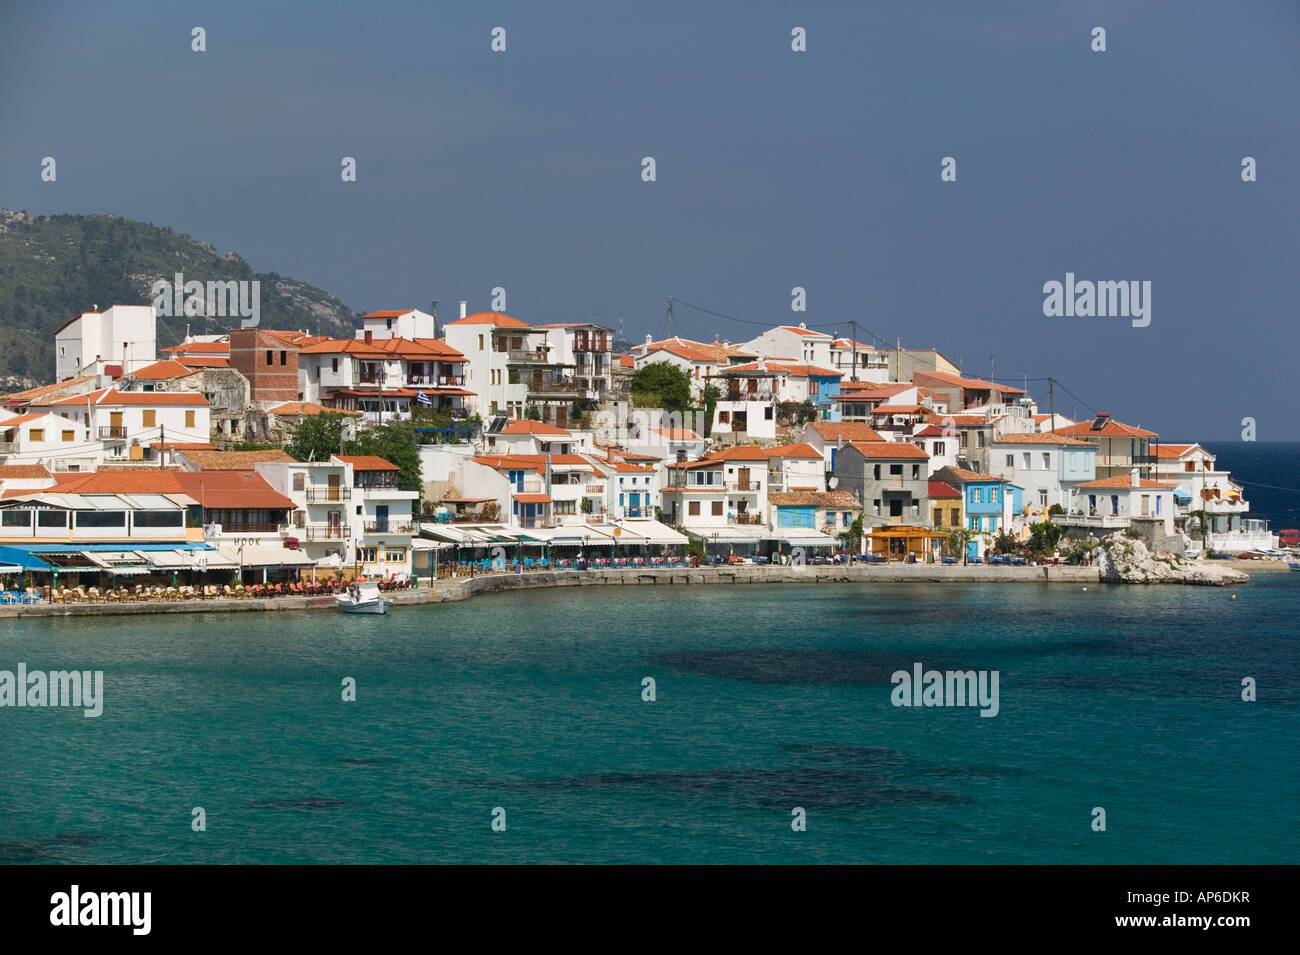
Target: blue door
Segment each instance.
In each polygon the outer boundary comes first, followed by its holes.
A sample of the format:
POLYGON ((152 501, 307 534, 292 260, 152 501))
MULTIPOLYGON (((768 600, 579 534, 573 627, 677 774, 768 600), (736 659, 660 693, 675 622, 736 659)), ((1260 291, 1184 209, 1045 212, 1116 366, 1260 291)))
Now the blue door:
POLYGON ((978 542, 973 540, 966 543, 966 560, 971 561, 978 557, 978 542))

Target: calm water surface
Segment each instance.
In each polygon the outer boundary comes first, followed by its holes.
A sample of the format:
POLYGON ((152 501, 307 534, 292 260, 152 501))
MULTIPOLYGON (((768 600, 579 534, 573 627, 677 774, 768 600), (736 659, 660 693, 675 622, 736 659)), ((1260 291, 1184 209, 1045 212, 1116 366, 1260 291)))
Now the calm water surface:
POLYGON ((0 667, 103 669, 107 703, 98 720, 64 709, 0 709, 0 862, 546 862, 1203 863, 1300 862, 1300 648, 1300 574, 1273 573, 1237 589, 1051 585, 868 585, 591 589, 490 596, 455 605, 400 609, 385 617, 343 617, 330 612, 27 620, 0 623, 0 667), (894 708, 889 675, 916 662, 938 669, 999 670, 1000 714, 982 719, 975 708, 894 708), (1258 681, 1258 703, 1241 702, 1241 679, 1258 681), (1108 832, 1090 831, 1091 810, 1106 809, 1108 832), (344 677, 357 680, 358 701, 340 701, 344 677), (191 808, 206 810, 207 832, 191 831, 191 808), (791 831, 791 809, 808 812, 807 832, 791 831), (490 830, 493 807, 506 809, 507 832, 490 830), (642 702, 642 678, 657 680, 657 701, 642 702))

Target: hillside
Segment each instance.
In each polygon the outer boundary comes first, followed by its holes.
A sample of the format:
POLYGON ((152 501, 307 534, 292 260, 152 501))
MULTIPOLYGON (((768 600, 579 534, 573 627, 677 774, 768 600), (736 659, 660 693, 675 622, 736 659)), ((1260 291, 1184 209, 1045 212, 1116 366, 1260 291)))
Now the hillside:
MULTIPOLYGON (((111 215, 34 216, 0 209, 0 391, 11 391, 54 380, 53 332, 73 317, 98 305, 101 309, 113 304, 150 304, 152 282, 183 272, 187 280, 261 280, 261 326, 269 328, 298 328, 351 337, 357 315, 335 297, 315 287, 272 273, 255 273, 246 261, 233 252, 221 256, 215 247, 173 230, 111 215)), ((228 330, 229 319, 159 318, 158 348, 174 345, 184 337, 188 321, 194 334, 216 334, 228 330)))

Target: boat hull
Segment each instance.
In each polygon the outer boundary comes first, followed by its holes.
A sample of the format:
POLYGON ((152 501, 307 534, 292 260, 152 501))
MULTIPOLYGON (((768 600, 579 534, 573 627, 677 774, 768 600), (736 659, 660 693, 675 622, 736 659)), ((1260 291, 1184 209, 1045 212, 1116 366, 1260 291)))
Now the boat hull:
POLYGON ((392 605, 392 600, 381 599, 372 601, 364 601, 355 603, 350 600, 338 599, 338 606, 344 613, 363 614, 385 614, 392 605))

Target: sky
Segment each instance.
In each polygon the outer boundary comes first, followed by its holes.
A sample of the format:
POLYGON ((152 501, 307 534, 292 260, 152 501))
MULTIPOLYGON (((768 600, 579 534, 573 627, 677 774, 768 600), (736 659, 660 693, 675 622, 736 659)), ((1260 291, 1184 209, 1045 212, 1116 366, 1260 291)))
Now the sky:
POLYGON ((1300 256, 1300 1, 1141 2, 910 0, 894 2, 410 2, 0 2, 0 206, 36 214, 111 213, 172 228, 242 255, 253 266, 318 285, 358 310, 438 305, 441 319, 491 307, 494 287, 506 289, 506 312, 529 323, 596 319, 635 341, 665 336, 667 297, 674 296, 673 333, 701 340, 746 341, 773 324, 800 323, 882 345, 939 349, 969 374, 1024 382, 1046 408, 1048 376, 1054 377, 1058 412, 1083 418, 1099 410, 1173 440, 1239 439, 1249 417, 1259 441, 1298 440, 1296 267, 1300 256), (1149 326, 1121 317, 1045 316, 1044 283, 1087 280, 1151 282, 1149 326), (41 181, 43 157, 57 159, 57 181, 41 181), (342 181, 342 158, 356 159, 356 182, 342 181), (941 181, 943 158, 956 159, 956 181, 941 181), (205 29, 206 52, 192 50, 192 28, 205 29), (1256 160, 1256 182, 1242 182, 1245 156, 1256 160), (806 311, 792 311, 794 287, 806 290, 806 311), (1094 27, 1105 28, 1106 51, 1094 52, 1094 27), (643 181, 643 158, 654 157, 655 181, 643 181), (806 51, 792 50, 794 28, 805 30, 806 51), (495 27, 505 29, 505 51, 492 50, 495 27))

